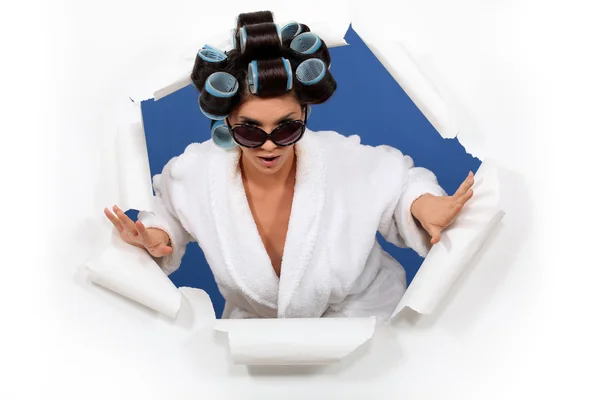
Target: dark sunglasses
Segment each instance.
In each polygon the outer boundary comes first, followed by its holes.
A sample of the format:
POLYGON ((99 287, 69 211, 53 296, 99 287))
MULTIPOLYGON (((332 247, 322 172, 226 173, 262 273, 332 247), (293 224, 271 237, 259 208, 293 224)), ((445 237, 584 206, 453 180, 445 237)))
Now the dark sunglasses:
MULTIPOLYGON (((249 148, 257 148, 262 146, 267 140, 271 140, 276 145, 282 147, 293 145, 301 139, 305 131, 306 127, 305 121, 300 120, 296 120, 283 123, 273 130, 270 134, 259 128, 253 125, 247 124, 238 124, 231 126, 227 118, 227 124, 233 139, 238 145, 249 148)), ((306 121, 306 108, 304 108, 305 116, 306 121)))

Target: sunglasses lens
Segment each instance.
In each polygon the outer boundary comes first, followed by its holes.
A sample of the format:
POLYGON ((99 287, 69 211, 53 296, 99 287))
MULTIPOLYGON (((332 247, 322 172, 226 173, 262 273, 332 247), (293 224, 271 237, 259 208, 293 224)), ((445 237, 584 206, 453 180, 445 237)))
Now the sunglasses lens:
POLYGON ((243 146, 250 147, 256 147, 262 145, 265 140, 265 133, 258 128, 253 127, 249 126, 238 126, 233 129, 233 133, 235 140, 243 146))
POLYGON ((275 130, 272 134, 273 139, 276 144, 282 146, 286 146, 292 144, 298 140, 301 136, 303 132, 303 124, 300 122, 293 122, 283 125, 275 130))

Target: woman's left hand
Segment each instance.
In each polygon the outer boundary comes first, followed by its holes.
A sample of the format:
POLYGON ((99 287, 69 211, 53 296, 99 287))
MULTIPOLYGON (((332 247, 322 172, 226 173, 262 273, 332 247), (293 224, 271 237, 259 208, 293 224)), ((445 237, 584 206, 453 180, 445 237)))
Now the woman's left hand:
POLYGON ((435 196, 430 194, 426 194, 414 201, 411 207, 411 213, 416 218, 431 237, 431 243, 436 245, 440 240, 441 232, 451 224, 456 218, 464 206, 473 195, 472 187, 474 183, 474 177, 471 171, 466 180, 463 182, 454 195, 450 196, 435 196))

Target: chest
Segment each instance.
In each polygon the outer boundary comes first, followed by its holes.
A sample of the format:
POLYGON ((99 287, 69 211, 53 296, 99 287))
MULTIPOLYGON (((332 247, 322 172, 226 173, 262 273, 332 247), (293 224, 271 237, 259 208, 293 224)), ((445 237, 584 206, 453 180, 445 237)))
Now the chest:
POLYGON ((293 197, 293 187, 287 187, 268 193, 250 188, 246 189, 249 206, 257 229, 265 249, 270 259, 273 269, 277 276, 280 276, 283 255, 288 229, 292 207, 293 197))

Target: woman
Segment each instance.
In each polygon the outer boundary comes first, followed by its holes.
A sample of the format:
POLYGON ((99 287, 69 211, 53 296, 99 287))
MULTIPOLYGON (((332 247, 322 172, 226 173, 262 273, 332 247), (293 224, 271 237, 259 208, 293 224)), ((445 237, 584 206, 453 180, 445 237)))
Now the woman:
POLYGON ((213 140, 189 145, 183 154, 170 160, 153 182, 156 193, 154 209, 140 212, 137 222, 132 222, 117 206, 105 212, 127 243, 146 249, 168 275, 178 268, 188 243, 194 241, 201 246, 226 303, 223 318, 347 317, 374 316, 389 318, 407 288, 404 268, 380 247, 376 239, 377 231, 388 241, 402 247, 410 247, 423 257, 472 196, 473 174, 469 175, 454 195, 447 196, 431 171, 413 166, 411 158, 388 146, 371 147, 360 144, 358 137, 347 137, 334 132, 312 132, 305 127, 311 105, 323 103, 335 92, 336 84, 329 71, 330 57, 326 45, 304 25, 293 23, 279 29, 270 12, 240 14, 233 35, 234 49, 225 53, 206 45, 198 54, 191 77, 200 94, 199 103, 203 113, 213 119, 213 140))

